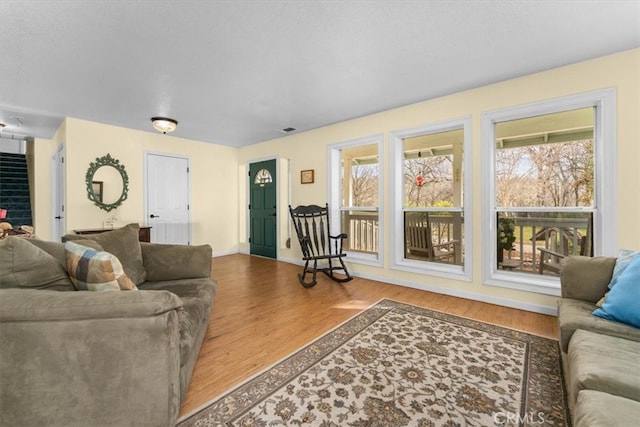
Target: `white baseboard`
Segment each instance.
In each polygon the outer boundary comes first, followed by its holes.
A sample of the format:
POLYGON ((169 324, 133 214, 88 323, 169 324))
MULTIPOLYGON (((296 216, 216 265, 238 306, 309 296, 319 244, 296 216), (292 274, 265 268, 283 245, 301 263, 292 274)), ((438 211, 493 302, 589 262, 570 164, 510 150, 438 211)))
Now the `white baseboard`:
POLYGON ((218 252, 214 252, 212 256, 212 258, 214 258, 241 253, 242 252, 232 250, 230 251, 218 252))
POLYGON ((304 261, 299 259, 293 259, 284 257, 280 257, 279 256, 278 261, 286 262, 292 264, 303 266, 304 265, 304 261))
MULTIPOLYGON (((557 315, 557 307, 538 304, 533 304, 507 298, 496 297, 472 292, 458 290, 435 285, 415 282, 384 277, 373 275, 349 272, 352 276, 377 281, 394 285, 402 286, 461 298, 493 304, 538 313, 555 316, 557 315)), ((303 261, 283 257, 278 259, 279 261, 286 262, 297 265, 304 265, 303 261)))

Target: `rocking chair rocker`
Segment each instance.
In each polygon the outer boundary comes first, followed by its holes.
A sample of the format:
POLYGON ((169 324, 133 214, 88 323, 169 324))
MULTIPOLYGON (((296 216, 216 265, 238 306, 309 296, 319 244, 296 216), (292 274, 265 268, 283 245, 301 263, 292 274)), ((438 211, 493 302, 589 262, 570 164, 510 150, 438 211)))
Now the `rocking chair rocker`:
POLYGON ((352 279, 342 259, 347 254, 342 251, 342 243, 348 236, 343 233, 336 236, 330 235, 330 230, 328 210, 328 203, 324 208, 316 205, 300 206, 293 208, 289 206, 290 213, 300 245, 305 263, 303 271, 298 277, 301 284, 306 288, 310 288, 316 284, 316 274, 319 270, 336 282, 345 283, 352 279), (328 261, 328 267, 318 267, 318 261, 324 261, 328 261), (336 276, 333 272, 342 270, 344 277, 336 276), (311 281, 305 281, 306 273, 312 273, 311 281), (333 259, 339 261, 339 266, 331 264, 333 259), (309 268, 309 261, 313 261, 313 268, 309 268))

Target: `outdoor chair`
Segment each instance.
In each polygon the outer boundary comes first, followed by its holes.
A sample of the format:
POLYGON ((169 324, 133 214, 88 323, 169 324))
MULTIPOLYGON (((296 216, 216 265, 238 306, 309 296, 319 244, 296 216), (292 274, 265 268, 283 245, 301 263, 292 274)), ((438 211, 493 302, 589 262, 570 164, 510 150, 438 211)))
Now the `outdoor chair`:
POLYGON ((455 262, 455 249, 457 244, 459 244, 459 240, 442 240, 434 238, 428 213, 424 212, 419 214, 406 215, 405 220, 405 230, 406 252, 412 255, 425 258, 430 261, 451 262, 455 262))
POLYGON ((543 275, 545 270, 558 274, 560 273, 562 265, 562 261, 567 255, 557 252, 548 249, 543 247, 536 248, 540 251, 539 267, 539 274, 543 275))
POLYGON ((306 288, 312 287, 317 283, 316 278, 317 271, 321 271, 334 281, 341 283, 348 282, 352 279, 342 259, 347 254, 343 252, 342 243, 348 236, 343 233, 334 236, 330 235, 330 228, 328 204, 323 207, 317 205, 299 206, 294 209, 289 205, 290 213, 301 249, 305 263, 303 271, 298 277, 301 284, 306 288), (318 267, 318 261, 326 262, 328 266, 318 267), (310 281, 305 280, 307 273, 313 273, 310 281), (341 272, 340 276, 336 276, 334 272, 341 272), (308 266, 313 260, 313 268, 308 266))
MULTIPOLYGON (((546 269, 559 275, 563 267, 562 260, 569 255, 567 239, 562 236, 562 230, 556 229, 548 233, 550 237, 547 240, 545 247, 537 247, 540 252, 539 268, 538 272, 542 275, 546 269), (560 234, 564 241, 559 250, 556 246, 556 234, 560 234)), ((593 249, 592 234, 593 221, 591 216, 587 222, 586 236, 578 236, 578 250, 574 249, 574 255, 594 257, 593 249)))

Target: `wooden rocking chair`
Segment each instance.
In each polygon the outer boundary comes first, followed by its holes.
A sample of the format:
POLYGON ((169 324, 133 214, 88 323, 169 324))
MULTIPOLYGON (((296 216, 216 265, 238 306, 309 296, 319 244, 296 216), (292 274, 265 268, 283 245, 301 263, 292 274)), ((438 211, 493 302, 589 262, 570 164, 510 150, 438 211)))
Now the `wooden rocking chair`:
POLYGON ((342 259, 347 254, 342 251, 342 243, 348 236, 343 233, 331 237, 328 210, 328 203, 324 208, 316 205, 300 206, 293 208, 289 206, 290 213, 301 248, 305 265, 302 273, 297 275, 300 282, 306 289, 316 285, 316 271, 321 271, 334 281, 341 283, 348 282, 352 279, 342 259), (328 267, 318 267, 318 261, 328 261, 328 267), (342 270, 344 277, 336 276, 333 272, 342 270), (306 273, 312 273, 311 281, 305 281, 306 273), (340 265, 333 265, 332 260, 337 260, 340 265), (309 268, 309 263, 313 260, 313 268, 309 268))

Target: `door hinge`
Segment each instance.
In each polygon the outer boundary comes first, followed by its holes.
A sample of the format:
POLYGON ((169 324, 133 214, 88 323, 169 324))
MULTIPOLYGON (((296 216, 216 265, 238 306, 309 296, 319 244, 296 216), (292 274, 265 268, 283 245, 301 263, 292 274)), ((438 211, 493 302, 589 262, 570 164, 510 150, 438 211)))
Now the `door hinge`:
POLYGON ((251 243, 251 238, 250 239, 249 237, 248 242, 251 243))
POLYGON ((249 203, 248 207, 249 211, 251 209, 251 205, 249 203))
POLYGON ((189 203, 187 206, 187 210, 190 210, 190 206, 189 203))
POLYGON ((248 171, 248 175, 250 178, 251 174, 251 171, 248 171))
POLYGON ((190 173, 190 169, 191 168, 187 167, 187 173, 190 173))

